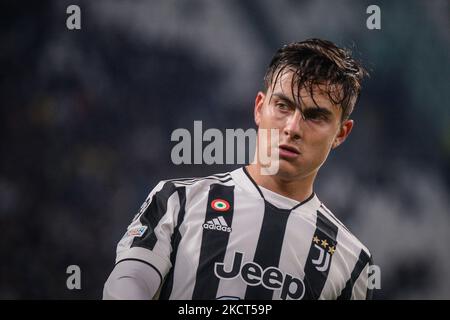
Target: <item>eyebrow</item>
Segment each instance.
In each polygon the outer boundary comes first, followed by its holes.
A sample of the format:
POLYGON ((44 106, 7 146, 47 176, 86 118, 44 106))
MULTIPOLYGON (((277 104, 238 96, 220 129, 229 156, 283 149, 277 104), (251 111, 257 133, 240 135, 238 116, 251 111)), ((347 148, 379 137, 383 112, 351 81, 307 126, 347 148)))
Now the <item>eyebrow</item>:
POLYGON ((334 114, 327 108, 322 107, 318 105, 314 107, 308 107, 303 110, 293 101, 287 96, 283 93, 273 93, 272 96, 274 96, 288 103, 296 108, 300 109, 303 114, 305 111, 310 112, 312 111, 317 112, 325 116, 331 116, 334 114))

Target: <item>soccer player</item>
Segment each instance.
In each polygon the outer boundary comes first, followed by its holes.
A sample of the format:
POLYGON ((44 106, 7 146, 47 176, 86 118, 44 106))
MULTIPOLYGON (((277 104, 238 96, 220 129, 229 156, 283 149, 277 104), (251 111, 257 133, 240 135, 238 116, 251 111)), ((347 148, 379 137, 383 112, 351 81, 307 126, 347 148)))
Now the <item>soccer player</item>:
POLYGON ((357 299, 371 299, 371 290, 368 284, 368 270, 373 260, 368 250, 318 198, 313 187, 317 173, 331 151, 343 143, 350 133, 354 123, 349 117, 357 101, 365 71, 351 56, 349 52, 328 41, 312 39, 301 42, 291 43, 278 50, 266 71, 264 90, 257 93, 254 109, 254 118, 259 132, 263 129, 278 129, 278 139, 269 141, 266 151, 278 155, 278 170, 272 174, 264 174, 264 166, 257 156, 252 164, 233 171, 201 178, 166 180, 161 182, 152 190, 117 247, 116 265, 105 284, 103 294, 103 299, 357 299))

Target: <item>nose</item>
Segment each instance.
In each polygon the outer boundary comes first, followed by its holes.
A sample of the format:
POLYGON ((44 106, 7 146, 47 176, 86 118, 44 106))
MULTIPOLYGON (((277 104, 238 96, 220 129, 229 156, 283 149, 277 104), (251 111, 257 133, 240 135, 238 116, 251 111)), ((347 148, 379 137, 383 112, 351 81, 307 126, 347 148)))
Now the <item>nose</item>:
POLYGON ((301 122, 303 121, 303 116, 300 110, 296 109, 294 113, 293 113, 287 118, 285 126, 283 131, 284 135, 289 137, 290 139, 294 140, 298 140, 301 138, 302 134, 301 122))

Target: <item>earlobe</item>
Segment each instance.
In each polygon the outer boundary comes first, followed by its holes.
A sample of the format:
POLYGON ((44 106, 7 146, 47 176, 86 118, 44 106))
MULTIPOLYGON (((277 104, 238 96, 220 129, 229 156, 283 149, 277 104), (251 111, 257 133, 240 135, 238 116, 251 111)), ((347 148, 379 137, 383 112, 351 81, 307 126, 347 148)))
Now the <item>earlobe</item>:
POLYGON ((332 149, 334 149, 338 147, 340 143, 339 143, 338 139, 335 139, 335 140, 332 145, 332 149))

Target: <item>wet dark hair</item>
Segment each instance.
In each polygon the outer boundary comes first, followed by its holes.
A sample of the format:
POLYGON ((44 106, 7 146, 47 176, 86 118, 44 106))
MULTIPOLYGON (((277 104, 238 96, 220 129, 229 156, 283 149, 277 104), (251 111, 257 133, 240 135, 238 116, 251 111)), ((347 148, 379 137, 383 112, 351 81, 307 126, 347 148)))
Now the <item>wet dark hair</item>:
POLYGON ((280 48, 276 53, 272 59, 264 77, 264 83, 266 92, 271 85, 274 86, 283 72, 292 71, 293 75, 292 87, 291 88, 294 99, 298 98, 298 102, 301 106, 301 100, 299 96, 300 89, 305 88, 310 93, 314 101, 313 90, 316 85, 325 85, 325 91, 333 104, 338 105, 342 108, 342 115, 341 120, 347 119, 351 114, 358 99, 361 89, 361 83, 363 78, 368 75, 367 71, 356 61, 352 58, 350 50, 337 47, 335 44, 329 41, 318 39, 309 39, 304 41, 291 43, 280 48))

